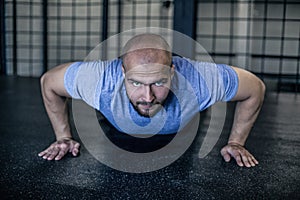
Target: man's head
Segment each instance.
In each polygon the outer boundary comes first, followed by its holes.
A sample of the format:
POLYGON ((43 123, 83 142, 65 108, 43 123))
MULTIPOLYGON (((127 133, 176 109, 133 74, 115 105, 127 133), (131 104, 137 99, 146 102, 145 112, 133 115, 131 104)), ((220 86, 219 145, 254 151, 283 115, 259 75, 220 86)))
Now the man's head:
POLYGON ((125 85, 127 94, 131 102, 137 111, 142 115, 148 117, 155 115, 161 108, 168 95, 172 77, 174 73, 174 67, 172 64, 172 58, 169 45, 167 43, 161 36, 153 34, 142 34, 134 37, 129 40, 124 47, 122 52, 123 67, 122 67, 125 79, 125 85))

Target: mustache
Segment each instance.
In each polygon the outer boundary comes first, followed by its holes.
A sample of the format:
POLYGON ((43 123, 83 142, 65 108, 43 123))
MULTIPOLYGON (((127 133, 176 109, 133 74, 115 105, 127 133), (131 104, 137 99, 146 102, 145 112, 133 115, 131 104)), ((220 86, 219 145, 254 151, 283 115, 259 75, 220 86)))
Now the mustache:
POLYGON ((159 104, 162 105, 161 102, 156 102, 158 101, 152 102, 145 102, 140 101, 136 102, 136 106, 137 105, 151 106, 159 104))

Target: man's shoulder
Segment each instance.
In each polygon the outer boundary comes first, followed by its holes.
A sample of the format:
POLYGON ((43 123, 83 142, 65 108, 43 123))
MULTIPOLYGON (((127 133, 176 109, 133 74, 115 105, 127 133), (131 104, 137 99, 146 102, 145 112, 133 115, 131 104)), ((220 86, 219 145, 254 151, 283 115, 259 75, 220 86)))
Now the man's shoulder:
POLYGON ((90 82, 92 81, 97 82, 102 79, 108 80, 112 80, 117 79, 117 77, 121 76, 122 72, 121 67, 122 61, 119 59, 113 59, 111 60, 94 60, 78 62, 73 63, 68 69, 65 75, 66 78, 69 79, 80 80, 84 82, 90 82))
POLYGON ((172 61, 174 64, 178 63, 187 62, 187 59, 183 57, 177 56, 172 56, 172 61))
POLYGON ((119 70, 122 63, 123 62, 119 59, 114 59, 110 60, 94 60, 79 62, 74 63, 70 68, 76 68, 80 74, 92 73, 97 76, 101 75, 104 73, 113 73, 119 70))
POLYGON ((172 61, 175 66, 176 67, 180 68, 184 67, 184 68, 188 67, 192 67, 196 65, 200 65, 203 63, 200 61, 194 60, 189 58, 177 56, 173 56, 172 59, 172 61))
POLYGON ((213 60, 204 61, 194 60, 189 58, 177 56, 173 56, 172 59, 173 64, 175 65, 175 69, 180 72, 181 71, 191 70, 195 70, 199 72, 211 71, 214 71, 219 69, 223 69, 228 70, 226 69, 231 67, 230 66, 225 64, 218 64, 212 61, 213 60))
POLYGON ((100 66, 107 67, 113 67, 120 66, 122 64, 122 60, 118 58, 114 58, 116 59, 105 60, 101 60, 89 61, 87 62, 91 62, 99 66, 100 68, 100 66))
POLYGON ((198 64, 199 66, 199 62, 192 60, 188 58, 176 56, 173 56, 172 59, 172 63, 174 64, 175 68, 176 71, 182 74, 190 73, 196 69, 194 69, 198 64))

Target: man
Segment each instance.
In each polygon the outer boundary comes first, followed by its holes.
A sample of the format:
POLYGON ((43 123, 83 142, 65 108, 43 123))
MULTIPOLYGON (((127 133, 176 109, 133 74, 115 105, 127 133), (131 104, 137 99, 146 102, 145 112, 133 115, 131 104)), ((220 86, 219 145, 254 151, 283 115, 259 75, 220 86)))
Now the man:
POLYGON ((244 144, 259 113, 264 99, 265 87, 262 81, 249 72, 235 67, 204 62, 199 62, 176 56, 172 57, 169 45, 161 36, 153 34, 141 34, 130 39, 124 47, 121 59, 115 59, 111 61, 78 62, 64 64, 52 69, 43 75, 41 79, 42 94, 45 106, 56 136, 56 141, 38 155, 48 160, 59 160, 70 151, 74 157, 78 155, 80 144, 72 139, 70 128, 68 121, 66 98, 73 98, 82 99, 88 104, 101 112, 108 120, 114 126, 121 132, 132 133, 139 133, 143 131, 150 134, 154 126, 148 126, 151 121, 163 118, 163 123, 158 133, 163 134, 177 133, 180 129, 183 122, 184 126, 196 113, 205 109, 219 101, 237 101, 233 124, 228 143, 220 152, 227 163, 233 157, 239 166, 253 167, 259 163, 253 155, 244 148, 244 144), (190 93, 195 97, 195 99, 190 99, 190 93))

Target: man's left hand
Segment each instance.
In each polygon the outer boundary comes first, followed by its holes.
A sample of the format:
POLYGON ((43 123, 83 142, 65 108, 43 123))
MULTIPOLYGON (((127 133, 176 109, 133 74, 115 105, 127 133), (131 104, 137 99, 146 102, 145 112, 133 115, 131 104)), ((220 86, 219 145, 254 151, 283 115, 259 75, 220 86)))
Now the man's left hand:
POLYGON ((226 162, 230 162, 232 156, 236 161, 238 165, 242 167, 244 166, 249 167, 253 167, 257 165, 258 163, 258 162, 253 155, 246 150, 243 146, 235 143, 230 143, 221 149, 221 154, 226 162))

